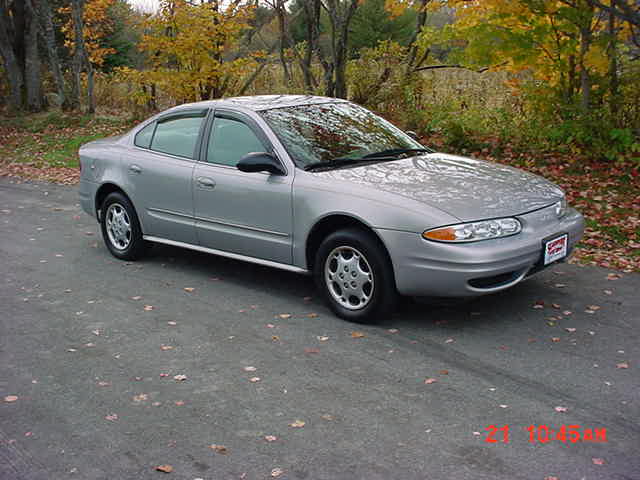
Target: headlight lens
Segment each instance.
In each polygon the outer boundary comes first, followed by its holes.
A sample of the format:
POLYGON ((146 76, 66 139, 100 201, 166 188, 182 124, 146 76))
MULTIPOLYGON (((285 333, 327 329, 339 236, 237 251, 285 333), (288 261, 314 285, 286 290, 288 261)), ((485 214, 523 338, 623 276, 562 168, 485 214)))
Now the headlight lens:
POLYGON ((520 221, 515 218, 503 218, 448 226, 425 231, 422 235, 425 239, 442 242, 450 242, 455 243, 470 242, 503 237, 514 235, 520 232, 522 228, 520 221))
POLYGON ((558 218, 559 218, 563 217, 566 213, 567 207, 567 202, 565 197, 564 197, 559 201, 554 204, 555 212, 558 218))

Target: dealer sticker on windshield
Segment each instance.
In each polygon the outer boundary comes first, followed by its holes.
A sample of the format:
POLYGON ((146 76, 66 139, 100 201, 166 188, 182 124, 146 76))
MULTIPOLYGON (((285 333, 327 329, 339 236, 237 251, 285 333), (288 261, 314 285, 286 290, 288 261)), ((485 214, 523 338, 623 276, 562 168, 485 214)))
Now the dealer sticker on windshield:
POLYGON ((568 234, 563 234, 544 243, 544 266, 563 258, 567 256, 568 234))

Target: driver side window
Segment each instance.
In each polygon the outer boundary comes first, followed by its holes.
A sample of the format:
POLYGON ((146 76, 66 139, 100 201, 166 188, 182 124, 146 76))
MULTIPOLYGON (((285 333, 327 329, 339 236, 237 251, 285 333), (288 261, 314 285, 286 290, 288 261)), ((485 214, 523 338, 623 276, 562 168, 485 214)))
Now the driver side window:
POLYGON ((247 125, 241 121, 219 117, 215 117, 210 135, 207 152, 207 162, 235 167, 241 158, 250 153, 268 151, 263 143, 247 125))

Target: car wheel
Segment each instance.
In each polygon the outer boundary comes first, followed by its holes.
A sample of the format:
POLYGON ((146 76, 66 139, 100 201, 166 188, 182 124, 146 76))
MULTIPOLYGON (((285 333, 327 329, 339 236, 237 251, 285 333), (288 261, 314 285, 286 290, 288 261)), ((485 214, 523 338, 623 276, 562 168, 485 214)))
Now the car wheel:
POLYGON ((326 237, 318 249, 314 266, 314 278, 333 312, 338 316, 346 320, 359 323, 376 323, 388 317, 393 313, 398 298, 392 266, 383 246, 373 234, 357 228, 351 228, 335 232, 326 237))
POLYGON ((148 243, 142 237, 142 233, 136 212, 133 206, 126 196, 118 192, 113 192, 106 197, 101 207, 101 228, 104 241, 112 255, 119 259, 126 260, 134 260, 139 258, 145 253, 148 248, 148 243))

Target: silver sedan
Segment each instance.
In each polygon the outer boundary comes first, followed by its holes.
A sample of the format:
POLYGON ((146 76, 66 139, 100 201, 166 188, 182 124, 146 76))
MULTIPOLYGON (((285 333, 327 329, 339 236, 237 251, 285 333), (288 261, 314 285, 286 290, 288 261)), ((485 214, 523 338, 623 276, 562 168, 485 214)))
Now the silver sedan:
POLYGON ((133 260, 141 256, 151 243, 163 243, 312 275, 331 308, 339 317, 358 322, 370 322, 390 316, 401 295, 451 297, 475 296, 504 290, 550 265, 566 259, 583 234, 584 218, 567 204, 562 190, 547 180, 515 168, 479 160, 435 152, 385 120, 358 105, 340 99, 306 96, 255 96, 180 105, 156 115, 121 136, 91 142, 81 147, 80 201, 85 211, 100 221, 104 240, 111 253, 119 259, 133 260))

